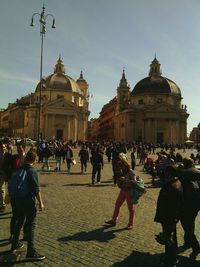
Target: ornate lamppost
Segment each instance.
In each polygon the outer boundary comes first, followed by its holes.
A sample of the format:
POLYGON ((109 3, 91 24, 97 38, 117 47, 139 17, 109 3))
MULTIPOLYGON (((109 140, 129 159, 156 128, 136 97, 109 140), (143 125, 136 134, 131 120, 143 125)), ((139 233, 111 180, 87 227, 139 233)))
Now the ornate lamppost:
POLYGON ((39 107, 38 124, 38 141, 42 138, 41 127, 41 115, 42 97, 42 83, 43 65, 43 46, 44 38, 46 31, 46 21, 47 17, 51 17, 53 19, 52 24, 52 28, 56 28, 54 15, 50 14, 45 14, 45 6, 43 5, 42 11, 41 13, 37 13, 37 12, 32 15, 31 23, 30 26, 33 27, 35 26, 34 22, 34 18, 35 16, 39 16, 40 29, 41 43, 41 52, 40 69, 40 84, 39 101, 39 107))

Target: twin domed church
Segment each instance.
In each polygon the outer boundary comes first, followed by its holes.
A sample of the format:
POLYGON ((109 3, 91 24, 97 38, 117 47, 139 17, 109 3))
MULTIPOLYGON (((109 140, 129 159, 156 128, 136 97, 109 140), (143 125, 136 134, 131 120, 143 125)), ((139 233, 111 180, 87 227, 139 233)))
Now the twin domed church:
POLYGON ((64 65, 60 56, 55 66, 53 73, 48 76, 43 78, 36 87, 35 92, 16 100, 16 102, 8 105, 7 109, 1 110, 0 114, 1 120, 1 133, 8 136, 29 137, 36 140, 39 137, 44 139, 78 140, 94 139, 94 138, 119 141, 131 141, 162 143, 185 143, 187 132, 187 119, 189 115, 185 106, 181 103, 182 99, 180 88, 171 80, 162 76, 159 62, 155 57, 150 66, 149 76, 138 82, 132 90, 128 84, 124 70, 118 87, 116 97, 103 107, 99 118, 95 120, 98 125, 95 129, 95 135, 91 126, 88 133, 89 101, 88 82, 84 79, 82 71, 77 81, 66 74, 64 65))

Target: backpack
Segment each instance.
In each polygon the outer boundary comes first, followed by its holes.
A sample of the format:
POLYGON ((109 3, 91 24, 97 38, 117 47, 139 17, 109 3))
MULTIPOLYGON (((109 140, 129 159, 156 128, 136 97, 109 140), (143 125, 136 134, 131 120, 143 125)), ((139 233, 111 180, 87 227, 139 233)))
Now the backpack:
POLYGON ((30 192, 30 187, 28 179, 28 172, 26 168, 22 167, 18 169, 15 174, 12 175, 8 182, 8 190, 10 197, 19 198, 23 198, 27 196, 30 192))
POLYGON ((145 193, 146 193, 145 185, 143 180, 138 176, 136 178, 136 184, 133 185, 131 190, 132 198, 132 203, 134 204, 138 204, 139 198, 145 193))

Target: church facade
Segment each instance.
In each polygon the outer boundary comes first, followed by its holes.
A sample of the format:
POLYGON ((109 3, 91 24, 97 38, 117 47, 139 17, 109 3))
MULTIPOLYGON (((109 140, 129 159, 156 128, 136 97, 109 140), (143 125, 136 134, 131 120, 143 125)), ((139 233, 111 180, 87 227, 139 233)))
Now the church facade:
POLYGON ((162 143, 184 143, 187 137, 187 119, 189 115, 187 112, 187 107, 182 104, 182 99, 181 90, 175 82, 161 75, 160 63, 155 57, 150 66, 149 76, 138 82, 132 91, 125 76, 125 71, 123 71, 121 80, 117 89, 117 95, 114 99, 104 106, 98 120, 103 127, 99 127, 100 130, 98 135, 99 139, 112 140, 119 142, 139 142, 162 143), (105 115, 111 107, 114 112, 111 119, 110 115, 105 117, 105 115), (106 136, 106 134, 112 126, 112 130, 113 136, 106 136), (106 131, 101 132, 102 128, 106 129, 106 131))
POLYGON ((37 86, 35 92, 23 97, 15 102, 16 103, 9 104, 7 109, 1 111, 1 131, 7 136, 29 137, 36 140, 40 137, 41 138, 49 140, 53 139, 62 140, 85 140, 87 135, 87 131, 88 117, 90 113, 88 109, 88 84, 84 78, 82 71, 80 76, 76 81, 65 73, 65 67, 60 56, 55 66, 54 73, 42 79, 37 86))
POLYGON ((126 79, 124 71, 117 91, 117 102, 116 113, 114 118, 115 136, 115 140, 122 141, 131 141, 135 140, 141 142, 164 143, 184 143, 187 136, 187 119, 189 115, 187 112, 187 108, 182 103, 182 98, 181 91, 177 84, 171 80, 161 75, 160 63, 155 57, 150 66, 149 76, 143 79, 136 84, 132 91, 131 91, 126 79))

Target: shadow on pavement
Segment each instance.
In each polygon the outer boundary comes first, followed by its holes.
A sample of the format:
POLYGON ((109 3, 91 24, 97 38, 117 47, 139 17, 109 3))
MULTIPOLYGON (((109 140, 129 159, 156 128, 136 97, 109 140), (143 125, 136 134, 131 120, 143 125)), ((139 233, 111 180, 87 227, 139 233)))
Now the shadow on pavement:
POLYGON ((11 216, 7 216, 3 217, 0 217, 0 220, 7 219, 11 219, 11 216))
POLYGON ((182 256, 178 256, 178 261, 179 261, 177 265, 177 267, 191 267, 189 266, 194 267, 200 267, 200 262, 199 260, 193 261, 188 258, 189 257, 182 256))
POLYGON ((78 184, 72 183, 74 184, 65 184, 62 186, 73 186, 71 187, 80 186, 88 186, 88 183, 84 183, 78 184))
POLYGON ((0 213, 0 218, 3 216, 10 214, 12 214, 12 212, 10 211, 8 212, 4 212, 0 213))
MULTIPOLYGON (((1 252, 0 253, 0 266, 3 267, 13 267, 19 264, 21 267, 22 265, 22 263, 28 263, 24 266, 29 266, 30 262, 34 262, 37 261, 38 263, 38 260, 34 260, 34 259, 31 260, 26 258, 26 252, 24 251, 18 251, 13 253, 12 251, 8 250, 7 251, 1 252)), ((37 264, 37 266, 42 266, 39 264, 37 264)))
POLYGON ((164 254, 153 254, 137 251, 133 251, 129 256, 122 261, 113 264, 112 267, 127 267, 131 266, 142 267, 159 267, 160 264, 162 260, 164 254))
POLYGON ((1 239, 0 242, 0 247, 6 246, 10 244, 9 238, 5 239, 1 239))
MULTIPOLYGON (((147 252, 145 252, 133 251, 127 258, 120 262, 115 263, 111 266, 114 267, 128 267, 132 266, 141 267, 159 267, 163 266, 162 263, 162 262, 164 258, 164 253, 160 254, 151 254, 147 252)), ((176 266, 177 267, 200 267, 200 261, 192 261, 188 258, 183 256, 178 256, 178 262, 176 266)))
POLYGON ((66 243, 65 242, 73 240, 76 241, 93 241, 95 240, 99 242, 107 242, 112 239, 116 237, 115 233, 120 232, 126 230, 126 228, 125 228, 114 230, 105 231, 106 229, 110 229, 112 227, 104 226, 102 228, 96 229, 92 231, 87 232, 85 231, 79 232, 75 234, 70 236, 62 237, 58 238, 58 241, 62 242, 66 243))
POLYGON ((76 183, 70 184, 66 184, 62 186, 74 186, 72 187, 78 186, 82 186, 97 187, 95 188, 101 187, 105 187, 112 186, 114 185, 110 183, 110 184, 103 182, 99 183, 101 184, 96 184, 86 183, 76 184, 78 183, 74 184, 76 183))

